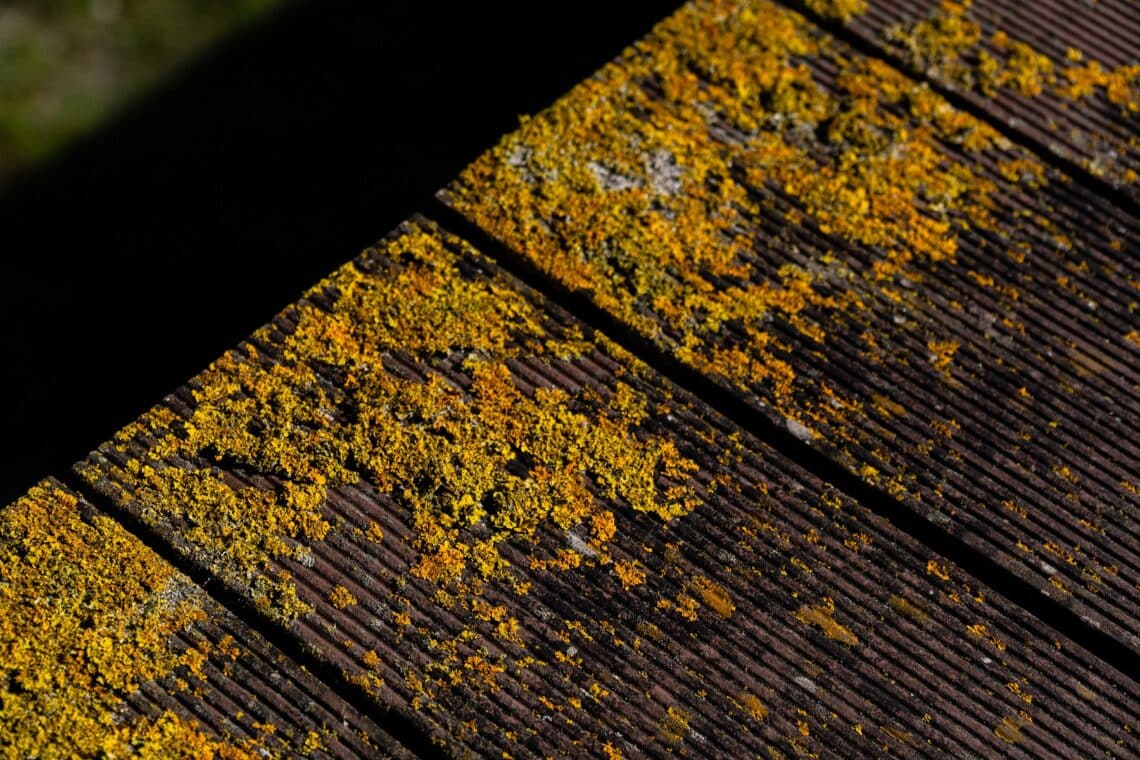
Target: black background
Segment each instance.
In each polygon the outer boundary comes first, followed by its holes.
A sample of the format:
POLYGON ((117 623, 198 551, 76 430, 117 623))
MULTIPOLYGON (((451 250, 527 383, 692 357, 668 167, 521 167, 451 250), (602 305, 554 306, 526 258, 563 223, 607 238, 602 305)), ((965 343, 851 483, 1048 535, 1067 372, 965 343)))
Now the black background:
POLYGON ((0 505, 45 476, 66 468, 256 328, 311 284, 414 212, 430 212, 433 193, 517 123, 518 115, 536 112, 614 56, 677 6, 677 0, 633 3, 589 0, 547 8, 545 4, 355 2, 328 0, 301 4, 202 55, 146 97, 30 175, 17 179, 0 194, 0 283, 0 372, 5 424, 0 439, 0 505))

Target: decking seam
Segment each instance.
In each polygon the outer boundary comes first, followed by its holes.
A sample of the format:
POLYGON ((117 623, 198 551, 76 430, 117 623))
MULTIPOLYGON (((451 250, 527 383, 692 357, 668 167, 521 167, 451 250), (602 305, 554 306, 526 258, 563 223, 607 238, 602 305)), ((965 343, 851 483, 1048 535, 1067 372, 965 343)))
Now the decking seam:
POLYGON ((404 749, 425 760, 446 757, 428 736, 410 720, 395 710, 386 710, 380 704, 366 696, 362 688, 350 683, 330 663, 324 662, 307 651, 303 643, 257 613, 250 602, 228 588, 204 568, 178 552, 175 547, 160 536, 151 528, 128 512, 114 507, 110 500, 69 469, 56 477, 65 485, 81 496, 103 515, 113 520, 150 550, 188 577, 213 600, 290 659, 331 689, 333 693, 394 738, 404 749))
POLYGON ((843 24, 814 12, 801 0, 773 0, 774 3, 802 16, 827 33, 868 58, 880 61, 905 77, 923 83, 958 110, 965 112, 992 128, 1008 140, 1030 152, 1041 162, 1068 175, 1075 183, 1134 217, 1140 218, 1140 204, 1120 189, 1093 174, 1079 164, 1056 153, 1043 142, 1014 127, 926 74, 909 66, 899 57, 880 47, 843 24))
POLYGON ((906 508, 886 492, 863 481, 826 454, 807 445, 718 384, 683 364, 592 303, 586 295, 570 292, 509 247, 439 200, 434 217, 443 228, 463 237, 516 278, 588 326, 609 337, 669 381, 681 387, 819 479, 830 484, 932 552, 956 564, 1009 601, 1065 635, 1132 680, 1140 684, 1140 657, 1123 643, 1085 623, 1078 614, 1050 598, 961 539, 906 508))

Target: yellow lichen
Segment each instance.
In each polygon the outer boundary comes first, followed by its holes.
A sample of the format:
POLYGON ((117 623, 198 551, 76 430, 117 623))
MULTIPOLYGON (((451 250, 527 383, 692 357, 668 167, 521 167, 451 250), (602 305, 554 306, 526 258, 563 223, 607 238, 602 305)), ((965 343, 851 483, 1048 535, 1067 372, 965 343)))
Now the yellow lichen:
POLYGON ((691 580, 690 584, 705 605, 711 609, 719 616, 726 619, 730 618, 735 611, 736 607, 727 590, 719 584, 704 576, 697 576, 691 580))
MULTIPOLYGON (((898 25, 887 30, 887 38, 897 45, 910 64, 942 82, 958 87, 980 91, 989 97, 996 97, 1001 89, 1007 89, 1027 98, 1044 96, 1078 101, 1101 96, 1128 117, 1140 111, 1140 64, 1126 64, 1110 70, 1094 59, 1086 61, 1082 51, 1071 48, 1066 52, 1067 65, 1057 74, 1064 61, 1055 61, 1002 30, 996 30, 986 42, 979 25, 971 16, 971 3, 944 0, 928 17, 908 26, 898 25)), ((1108 169, 1093 158, 1086 158, 1084 164, 1092 173, 1101 174, 1108 169)), ((1113 176, 1129 183, 1137 182, 1136 171, 1127 169, 1113 176)), ((1134 148, 1124 144, 1125 151, 1134 148)))
POLYGON ((1025 720, 1019 717, 1004 717, 994 730, 994 734, 1004 742, 1012 744, 1017 744, 1023 742, 1023 737, 1021 731, 1025 724, 1025 720))
MULTIPOLYGON (((178 653, 171 637, 205 618, 205 595, 112 520, 100 515, 83 516, 75 496, 46 482, 0 512, 0 722, 5 728, 1 742, 8 757, 133 756, 148 758, 179 756, 238 758, 258 758, 258 740, 223 740, 211 736, 194 720, 165 711, 153 716, 126 717, 124 700, 144 684, 180 673, 187 678, 201 679, 209 644, 178 653)), ((233 654, 232 639, 223 648, 233 654)))
POLYGON ((614 571, 622 585, 627 590, 644 583, 646 578, 645 572, 638 567, 638 563, 632 562, 619 561, 614 563, 614 571))
POLYGON ((910 619, 920 625, 925 625, 929 620, 929 615, 923 607, 915 603, 900 595, 891 595, 888 599, 888 605, 896 612, 910 619))
POLYGON ((1005 642, 996 636, 990 633, 986 624, 982 623, 975 623, 966 627, 967 633, 974 638, 985 639, 999 651, 1003 651, 1007 648, 1005 642))
POLYGON ((744 709, 754 720, 759 721, 766 719, 768 712, 767 708, 756 695, 746 691, 740 694, 737 700, 744 709))
MULTIPOLYGON (((958 81, 972 81, 971 72, 963 60, 966 53, 982 41, 982 32, 980 26, 968 16, 969 2, 954 2, 943 0, 931 15, 908 28, 896 27, 888 31, 887 37, 904 48, 912 65, 937 77, 958 81)), ((983 73, 993 73, 994 65, 984 58, 979 65, 983 73)), ((998 47, 1005 47, 1004 37, 996 40, 998 47)))
MULTIPOLYGON (((956 262, 962 231, 992 229, 1000 189, 973 155, 984 151, 1039 186, 1047 174, 1030 154, 1008 149, 993 130, 882 62, 850 54, 797 16, 765 0, 702 0, 685 6, 647 38, 472 164, 446 194, 449 203, 571 289, 588 292, 596 304, 697 371, 754 395, 800 431, 838 446, 866 443, 864 399, 828 384, 819 374, 795 371, 810 357, 825 355, 837 335, 863 333, 878 361, 893 360, 865 324, 875 301, 892 305, 914 299, 914 283, 956 262), (823 244, 813 253, 761 223, 770 214, 786 219, 788 229, 808 228, 861 251, 867 261, 855 268, 823 244), (770 264, 757 249, 797 250, 797 257, 770 264), (816 68, 835 72, 822 78, 816 68)), ((934 369, 948 374, 957 344, 945 334, 925 336, 935 349, 934 369)), ((889 487, 902 496, 910 491, 902 473, 889 487)), ((955 34, 975 39, 964 19, 955 34)), ((878 468, 864 472, 876 483, 878 468)))
POLYGON ((1067 67, 1062 74, 1067 83, 1060 86, 1060 92, 1071 99, 1078 100, 1090 97, 1099 92, 1103 93, 1105 98, 1126 113, 1134 114, 1140 111, 1140 64, 1127 65, 1112 69, 1105 69, 1098 61, 1090 61, 1082 65, 1067 67))
POLYGON ((367 539, 375 543, 382 543, 384 536, 383 530, 379 524, 375 522, 371 522, 365 534, 367 539))
POLYGON ((926 569, 927 574, 932 575, 943 581, 950 581, 950 574, 949 569, 945 564, 933 559, 928 561, 926 569))
POLYGON ((680 744, 688 737, 690 717, 688 711, 670 705, 660 723, 660 735, 668 744, 680 744))
POLYGON ((498 689, 498 676, 506 671, 506 667, 500 663, 494 662, 480 655, 472 655, 466 658, 463 667, 473 678, 475 683, 481 687, 493 691, 498 689))
POLYGON ((814 12, 825 18, 847 22, 856 16, 863 14, 867 9, 867 0, 806 0, 806 5, 814 12))
POLYGON ((930 358, 932 364, 937 371, 948 374, 955 354, 961 346, 956 340, 934 341, 928 341, 927 346, 931 353, 930 358))
MULTIPOLYGON (((311 609, 292 596, 292 582, 271 569, 276 558, 303 558, 309 544, 323 539, 331 526, 323 511, 328 489, 364 478, 404 504, 412 518, 418 557, 411 575, 441 586, 441 600, 478 598, 482 581, 511 578, 511 568, 498 549, 503 540, 528 541, 546 525, 563 531, 585 525, 595 551, 603 554, 616 529, 610 502, 669 521, 689 513, 698 501, 687 482, 695 467, 669 440, 642 430, 650 415, 644 394, 626 383, 572 392, 547 386, 525 392, 507 362, 531 356, 549 362, 572 361, 593 347, 569 328, 552 334, 542 311, 503 278, 467 275, 460 269, 461 256, 478 257, 457 240, 431 228, 410 225, 375 252, 377 275, 347 265, 311 291, 328 306, 299 305, 288 316, 296 325, 287 335, 266 327, 249 343, 219 360, 192 382, 196 407, 185 421, 160 408, 121 434, 119 440, 152 439, 144 455, 126 465, 134 480, 129 498, 151 519, 179 525, 185 541, 225 578, 243 583, 266 613, 288 620, 311 609), (211 466, 218 462, 274 478, 283 484, 276 489, 236 485, 211 466), (471 382, 464 388, 430 367, 435 360, 460 364, 471 382), (413 378, 389 369, 391 354, 423 363, 424 378, 413 378), (256 346, 277 344, 274 362, 256 346)), ((532 558, 532 569, 572 570, 584 556, 566 549, 552 559, 532 558)), ((336 589, 328 599, 339 608, 353 602, 347 590, 336 589)), ((373 523, 365 537, 381 541, 383 532, 373 523)), ((92 466, 85 475, 96 482, 105 470, 92 466)))
POLYGON ((993 97, 998 88, 1007 87, 1027 96, 1036 96, 1055 81, 1053 61, 1022 41, 1012 40, 1003 32, 994 33, 989 44, 1001 57, 997 58, 984 48, 981 27, 970 16, 970 2, 943 1, 936 11, 908 28, 893 27, 887 37, 904 49, 912 65, 927 72, 933 77, 967 87, 974 87, 993 97), (977 62, 970 64, 971 57, 977 62))
POLYGON ((328 596, 329 601, 338 609, 343 609, 358 604, 356 597, 345 587, 341 585, 336 585, 330 592, 328 596))
POLYGON ((848 646, 857 646, 860 642, 858 637, 848 628, 836 621, 834 617, 835 607, 834 601, 827 597, 821 604, 801 606, 794 617, 803 624, 817 627, 829 638, 840 642, 848 646))

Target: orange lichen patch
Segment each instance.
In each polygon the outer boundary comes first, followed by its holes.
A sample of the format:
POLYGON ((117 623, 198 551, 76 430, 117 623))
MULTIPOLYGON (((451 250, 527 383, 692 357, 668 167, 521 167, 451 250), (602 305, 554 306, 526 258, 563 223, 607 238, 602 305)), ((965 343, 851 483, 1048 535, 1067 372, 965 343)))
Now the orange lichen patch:
POLYGON ((1112 69, 1105 69, 1098 61, 1090 61, 1083 65, 1068 67, 1062 72, 1067 83, 1059 88, 1063 94, 1075 100, 1086 98, 1102 91, 1106 99, 1127 113, 1140 112, 1140 64, 1123 66, 1112 69))
POLYGON ((686 593, 681 593, 677 595, 675 600, 662 599, 657 602, 657 608, 664 610, 672 610, 682 618, 689 621, 693 622, 698 619, 698 615, 699 603, 696 598, 686 593))
POLYGON ((384 536, 383 530, 379 524, 375 522, 371 522, 365 534, 366 538, 373 543, 382 543, 384 536))
POLYGON ((632 562, 619 561, 614 563, 614 571, 622 585, 627 590, 644 583, 646 578, 645 572, 638 567, 638 563, 632 562))
POLYGON ((856 16, 863 14, 867 9, 867 0, 806 0, 807 7, 824 18, 834 19, 844 22, 849 21, 856 16))
MULTIPOLYGON (((888 38, 901 45, 909 54, 912 65, 933 75, 958 81, 970 78, 970 69, 962 60, 966 51, 971 50, 983 40, 980 26, 966 15, 970 3, 943 1, 931 15, 908 28, 900 26, 892 28, 887 34, 888 38)), ((979 68, 993 75, 996 63, 989 59, 983 63, 979 63, 979 68)), ((1004 36, 994 42, 1002 48, 1007 41, 1004 36)))
POLYGON ((354 595, 345 587, 341 585, 337 585, 330 592, 328 596, 330 602, 335 607, 339 609, 344 609, 350 606, 356 605, 358 601, 354 595))
POLYGON ((1004 717, 994 730, 994 734, 1003 741, 1010 744, 1020 744, 1023 740, 1022 730, 1030 721, 1021 715, 1010 717, 1004 717))
POLYGON ((689 733, 690 716, 685 710, 671 706, 667 710, 660 724, 660 735, 668 744, 680 744, 686 739, 689 733))
POLYGON ((986 43, 978 23, 971 18, 970 3, 944 0, 929 17, 909 26, 895 26, 887 31, 887 38, 902 48, 912 65, 935 77, 963 87, 976 89, 993 98, 1000 88, 1007 88, 1025 96, 1034 97, 1047 93, 1078 101, 1099 94, 1126 114, 1140 112, 1140 65, 1133 64, 1107 69, 1095 60, 1086 61, 1083 52, 1070 48, 1065 57, 1070 64, 1057 74, 1061 61, 1055 61, 1035 50, 1025 42, 1013 39, 1004 31, 996 31, 986 43))
POLYGON ((757 696, 749 692, 743 692, 738 696, 737 701, 752 718, 757 721, 761 721, 767 718, 768 714, 768 709, 757 696))
POLYGON ((891 595, 888 599, 888 604, 895 612, 908 618, 920 625, 924 625, 930 620, 929 615, 923 607, 915 603, 900 595, 891 595))
POLYGON ((1044 167, 1035 161, 1018 158, 1004 159, 998 163, 998 171, 1007 181, 1022 183, 1032 187, 1040 187, 1047 179, 1044 173, 1044 167))
POLYGON ((959 342, 952 340, 945 341, 929 341, 927 346, 930 351, 930 361, 937 371, 944 373, 948 373, 955 354, 960 347, 959 342))
MULTIPOLYGON (((643 432, 650 413, 643 395, 622 382, 611 392, 588 388, 574 393, 552 387, 523 391, 507 363, 514 358, 536 357, 549 362, 571 361, 593 347, 565 328, 552 338, 543 312, 517 289, 498 277, 465 275, 460 268, 460 256, 478 256, 458 240, 428 227, 408 225, 373 255, 378 274, 347 265, 310 292, 328 306, 300 305, 288 315, 296 325, 287 335, 266 327, 247 345, 219 360, 192 382, 197 407, 184 422, 160 408, 118 436, 119 445, 143 436, 154 440, 143 457, 126 465, 134 481, 129 497, 148 519, 182 525, 182 538, 226 579, 250 586, 265 613, 289 620, 312 609, 299 599, 285 607, 293 584, 270 570, 276 558, 305 558, 309 545, 324 538, 331 526, 322 511, 328 489, 364 478, 403 503, 411 514, 419 556, 411 574, 450 590, 444 595, 479 595, 479 582, 511 578, 511 569, 497 548, 505 540, 529 540, 543 526, 565 531, 585 525, 601 560, 615 532, 612 510, 602 504, 617 502, 667 521, 687 514, 698 503, 687 481, 696 465, 678 452, 671 440, 643 432), (210 466, 221 461, 276 479, 278 487, 237 486, 210 466), (431 369, 432 362, 445 360, 461 366, 471 383, 464 388, 431 369), (425 377, 414 379, 388 369, 392 354, 422 363, 425 377), (333 372, 342 380, 334 386, 323 378, 333 372), (273 358, 258 346, 277 345, 273 358), (478 541, 469 532, 477 528, 485 534, 478 541), (662 478, 677 485, 659 487, 662 478)), ((552 559, 533 558, 531 568, 554 571, 576 568, 584 556, 568 549, 552 559)), ((95 483, 103 476, 99 467, 88 467, 84 475, 95 483)), ((344 592, 329 598, 340 607, 348 601, 344 592)))
POLYGON ((804 605, 796 612, 795 617, 801 623, 817 627, 829 638, 840 642, 848 646, 857 646, 860 642, 858 637, 848 628, 836 621, 834 617, 835 603, 829 597, 819 605, 804 605))
POLYGON ((466 658, 463 667, 471 676, 476 684, 492 691, 498 689, 497 680, 498 676, 506 671, 506 667, 499 663, 493 662, 480 655, 473 655, 466 658))
POLYGON ((196 648, 180 654, 170 645, 172 636, 205 618, 203 593, 109 518, 100 515, 82 516, 76 497, 47 482, 0 512, 0 722, 5 728, 1 742, 10 757, 103 756, 257 758, 259 743, 253 740, 233 743, 209 736, 195 720, 166 711, 154 717, 127 716, 124 700, 141 686, 184 670, 190 678, 205 656, 196 648))
POLYGON ((950 581, 950 576, 949 571, 945 564, 932 559, 928 561, 926 569, 927 574, 932 575, 943 581, 950 581))
POLYGON ((998 651, 1003 651, 1007 648, 1005 642, 990 632, 987 625, 983 623, 976 623, 966 627, 967 633, 974 638, 986 640, 998 651))
POLYGON ((886 416, 900 417, 906 414, 906 409, 900 404, 881 394, 873 394, 872 399, 874 407, 886 416))
POLYGON ((888 38, 902 47, 909 56, 911 64, 937 78, 952 81, 964 87, 975 87, 991 97, 998 88, 1006 87, 1028 96, 1039 95, 1045 87, 1055 82, 1053 61, 1023 42, 1010 40, 1004 32, 997 33, 990 40, 989 50, 980 49, 983 41, 981 28, 969 15, 970 2, 954 2, 943 0, 938 9, 927 18, 909 27, 896 26, 888 31, 888 38), (989 51, 997 51, 1002 57, 997 58, 989 51))
POLYGON ((690 584, 703 603, 719 616, 726 619, 730 618, 735 611, 736 606, 728 592, 724 587, 706 577, 698 576, 693 579, 690 584))
POLYGON ((1006 684, 1006 688, 1028 705, 1033 703, 1033 695, 1025 691, 1022 686, 1020 681, 1013 681, 1006 684))

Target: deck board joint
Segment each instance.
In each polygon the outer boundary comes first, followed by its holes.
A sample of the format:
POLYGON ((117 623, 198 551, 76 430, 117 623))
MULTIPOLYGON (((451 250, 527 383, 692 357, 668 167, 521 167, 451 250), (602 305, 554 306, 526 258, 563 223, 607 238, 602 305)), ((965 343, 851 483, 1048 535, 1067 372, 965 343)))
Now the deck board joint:
POLYGON ((1140 656, 1109 635, 1082 621, 1078 614, 1051 599, 968 544, 901 505, 887 493, 866 483, 818 450, 798 439, 790 430, 780 428, 736 396, 657 347, 580 294, 571 293, 511 249, 441 201, 434 215, 442 226, 466 238, 516 278, 586 324, 608 336, 664 376, 793 461, 858 502, 936 554, 950 560, 1041 621, 1053 627, 1140 684, 1140 656))

